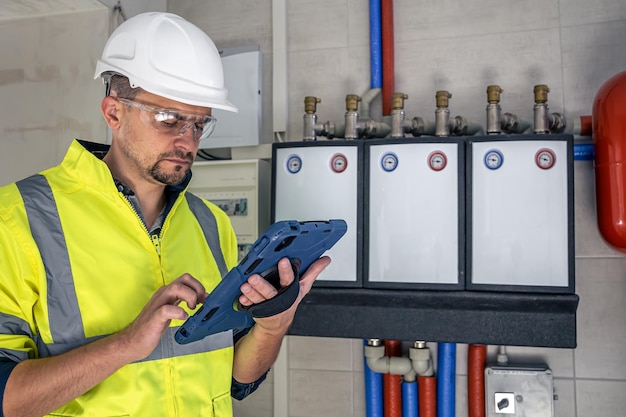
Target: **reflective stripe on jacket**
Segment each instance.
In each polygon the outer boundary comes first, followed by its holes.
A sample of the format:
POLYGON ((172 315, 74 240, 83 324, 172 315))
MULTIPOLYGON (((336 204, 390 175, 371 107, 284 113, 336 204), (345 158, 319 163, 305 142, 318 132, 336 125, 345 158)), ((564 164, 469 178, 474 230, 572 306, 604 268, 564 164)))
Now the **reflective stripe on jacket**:
MULTIPOLYGON (((0 188, 0 356, 16 361, 55 355, 121 330, 135 318, 157 289, 187 272, 200 280, 209 293, 237 260, 236 239, 228 217, 217 207, 188 193, 180 193, 164 222, 159 240, 153 240, 127 199, 117 190, 107 166, 74 140, 62 164, 22 181, 0 188)), ((233 355, 231 332, 226 332, 186 345, 178 345, 173 338, 179 322, 173 323, 153 353, 143 360, 125 366, 85 394, 50 414, 56 416, 232 416, 230 393, 233 355)))

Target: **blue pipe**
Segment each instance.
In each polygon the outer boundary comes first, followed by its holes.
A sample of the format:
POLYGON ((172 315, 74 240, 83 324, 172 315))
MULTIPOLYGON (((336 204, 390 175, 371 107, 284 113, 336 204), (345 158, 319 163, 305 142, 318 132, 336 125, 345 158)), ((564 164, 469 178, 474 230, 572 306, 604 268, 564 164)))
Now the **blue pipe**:
POLYGON ((410 382, 402 382, 402 417, 418 417, 418 396, 417 383, 416 381, 410 382))
POLYGON ((371 89, 382 88, 382 46, 381 23, 381 0, 370 0, 369 4, 370 16, 370 55, 371 89))
POLYGON ((595 155, 594 146, 592 143, 586 143, 582 144, 574 144, 573 149, 574 147, 574 160, 591 161, 595 159, 595 155))
POLYGON ((455 417, 455 394, 456 354, 456 344, 452 343, 438 343, 437 358, 437 417, 455 417))
MULTIPOLYGON (((364 367, 365 387, 366 417, 383 417, 383 377, 381 373, 374 372, 370 369, 364 355, 364 367)), ((367 340, 364 339, 362 344, 367 345, 367 340)))

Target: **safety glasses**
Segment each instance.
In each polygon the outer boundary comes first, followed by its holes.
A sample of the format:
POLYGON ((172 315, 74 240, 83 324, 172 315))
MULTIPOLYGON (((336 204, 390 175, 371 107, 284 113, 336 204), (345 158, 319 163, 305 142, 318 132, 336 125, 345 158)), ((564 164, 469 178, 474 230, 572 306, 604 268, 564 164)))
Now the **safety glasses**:
POLYGON ((217 120, 215 117, 209 115, 197 113, 193 113, 170 109, 157 108, 125 98, 116 98, 119 102, 142 110, 147 117, 142 117, 144 122, 158 132, 164 135, 171 136, 182 136, 187 130, 192 129, 194 139, 198 142, 209 137, 214 130, 217 120))

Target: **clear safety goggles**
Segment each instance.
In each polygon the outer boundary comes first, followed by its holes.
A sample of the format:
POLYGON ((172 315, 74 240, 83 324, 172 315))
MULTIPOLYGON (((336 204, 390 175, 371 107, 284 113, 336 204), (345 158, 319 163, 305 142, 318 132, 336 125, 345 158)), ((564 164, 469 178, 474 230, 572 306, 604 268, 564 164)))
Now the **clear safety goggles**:
POLYGON ((171 136, 182 136, 187 130, 192 129, 194 140, 198 142, 209 137, 214 130, 217 122, 216 118, 206 114, 186 112, 172 109, 157 108, 125 98, 116 98, 119 102, 137 108, 152 116, 144 118, 145 123, 161 134, 171 136))

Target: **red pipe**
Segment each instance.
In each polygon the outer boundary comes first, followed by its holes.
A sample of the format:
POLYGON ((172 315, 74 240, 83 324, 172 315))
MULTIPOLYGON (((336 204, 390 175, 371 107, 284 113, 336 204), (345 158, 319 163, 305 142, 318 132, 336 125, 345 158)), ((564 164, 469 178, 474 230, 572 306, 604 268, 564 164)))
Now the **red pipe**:
POLYGON ((419 417, 437 417, 437 400, 436 395, 437 381, 435 377, 417 376, 418 384, 418 399, 419 417))
POLYGON ((598 226, 601 234, 606 242, 621 252, 626 253, 626 70, 610 78, 600 89, 596 95, 593 106, 592 119, 592 124, 595 158, 596 195, 598 226))
POLYGON ((468 417, 485 417, 485 388, 484 371, 486 360, 487 345, 480 345, 470 344, 468 348, 468 417))
MULTIPOLYGON (((395 375, 387 373, 383 377, 384 394, 383 398, 384 408, 384 417, 402 417, 402 375, 395 375)), ((385 340, 385 356, 402 356, 401 345, 401 341, 393 340, 385 340)))
POLYGON ((581 130, 580 135, 583 136, 592 136, 592 116, 590 115, 583 115, 585 116, 580 116, 581 126, 581 130))
POLYGON ((381 33, 382 55, 382 77, 383 81, 382 92, 382 101, 383 115, 390 115, 392 108, 392 95, 395 89, 394 84, 395 71, 394 56, 394 31, 393 4, 393 0, 381 0, 381 33))

